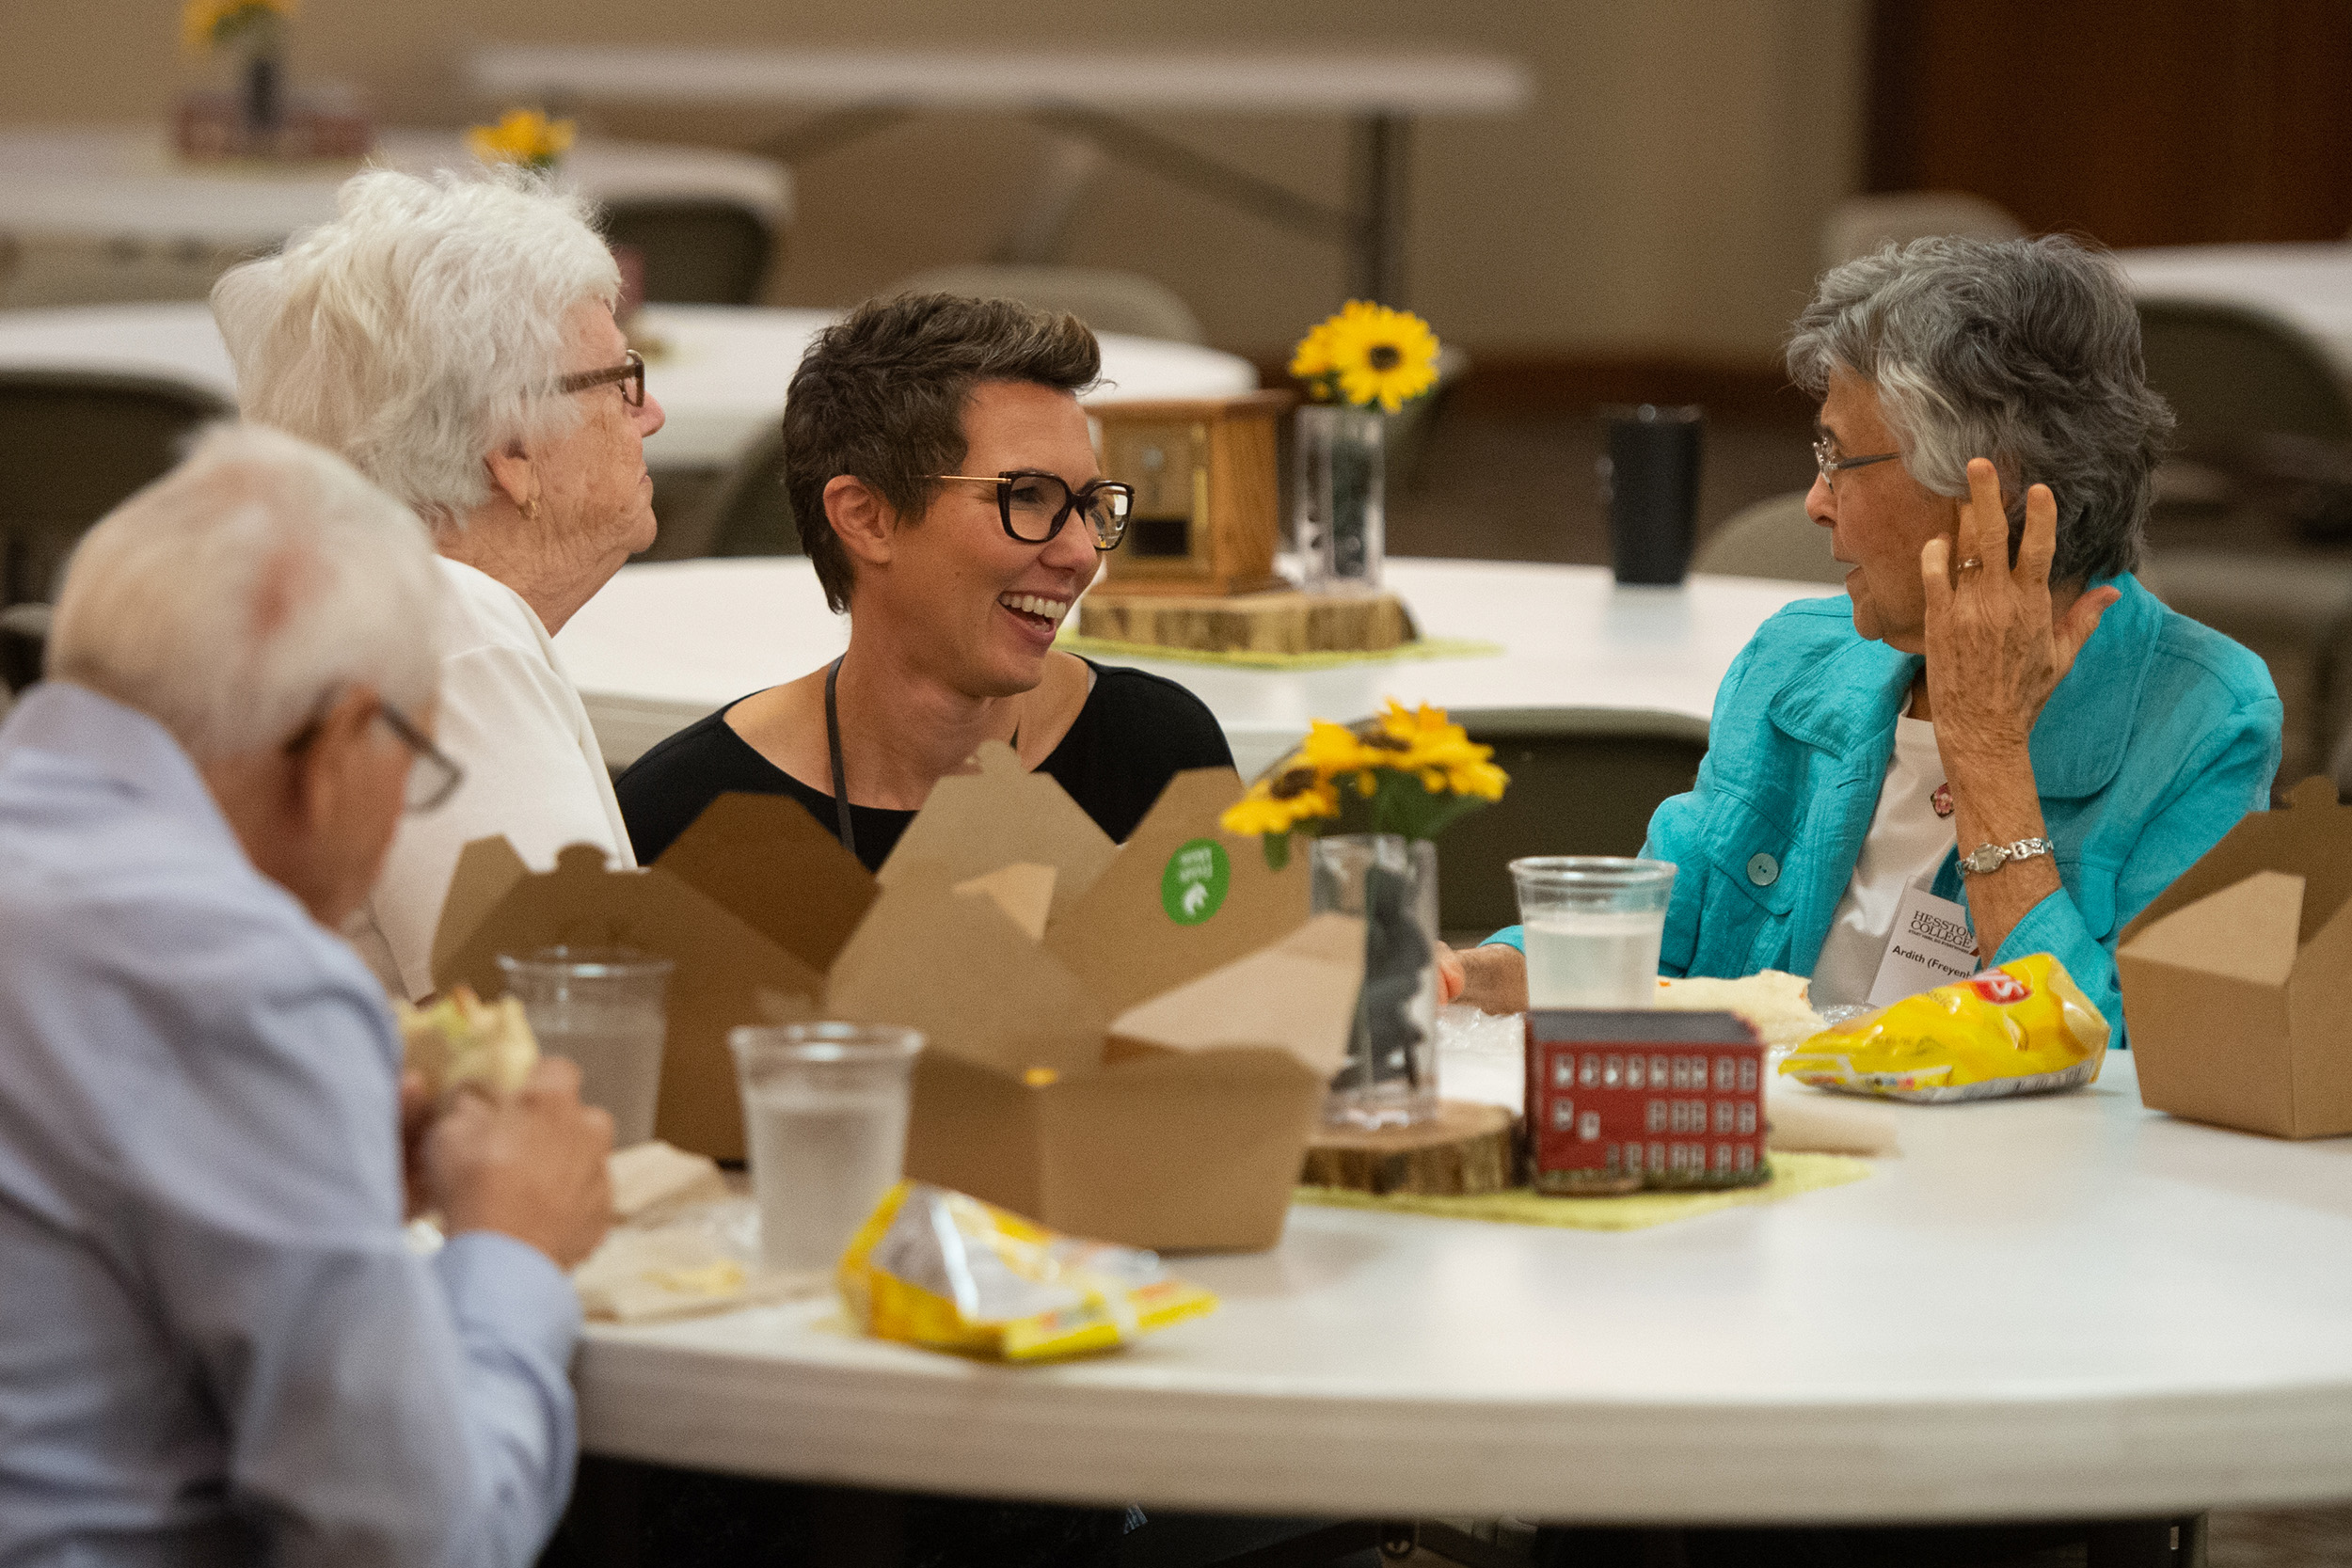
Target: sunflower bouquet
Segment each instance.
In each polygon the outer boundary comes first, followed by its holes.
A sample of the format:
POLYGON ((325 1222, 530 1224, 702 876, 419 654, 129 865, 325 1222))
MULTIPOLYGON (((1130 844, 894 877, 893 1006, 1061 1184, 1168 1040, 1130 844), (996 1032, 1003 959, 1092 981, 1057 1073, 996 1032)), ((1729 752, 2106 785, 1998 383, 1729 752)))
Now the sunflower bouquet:
POLYGON ((1391 833, 1413 839, 1433 839, 1454 821, 1502 795, 1508 776, 1491 762, 1492 748, 1473 743, 1443 710, 1425 705, 1409 710, 1391 698, 1384 713, 1351 727, 1316 719, 1301 747, 1253 784, 1244 798, 1227 810, 1220 822, 1229 832, 1261 835, 1268 864, 1279 870, 1288 862, 1291 833, 1357 832, 1391 833))
POLYGON ((1290 373, 1305 382, 1311 401, 1378 407, 1386 414, 1397 414, 1405 404, 1430 391, 1437 382, 1439 341, 1427 324, 1413 314, 1366 301, 1350 301, 1336 314, 1311 328, 1295 347, 1290 373))
POLYGON ((577 128, 569 119, 551 119, 538 108, 514 108, 507 110, 496 125, 475 125, 466 134, 469 148, 480 162, 489 165, 511 163, 540 170, 553 169, 573 144, 577 128))

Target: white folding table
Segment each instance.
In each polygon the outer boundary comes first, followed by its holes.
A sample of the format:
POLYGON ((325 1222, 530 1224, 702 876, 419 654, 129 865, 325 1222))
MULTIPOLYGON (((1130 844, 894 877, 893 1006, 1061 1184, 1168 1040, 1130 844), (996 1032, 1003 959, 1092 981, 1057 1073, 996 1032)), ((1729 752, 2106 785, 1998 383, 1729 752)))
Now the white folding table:
POLYGON ((1435 115, 1492 115, 1521 109, 1532 95, 1526 69, 1505 56, 1449 50, 1033 49, 859 48, 731 49, 502 43, 477 48, 466 62, 472 86, 485 98, 818 110, 820 117, 771 143, 769 150, 789 163, 809 158, 923 109, 999 109, 1025 112, 1062 135, 1300 231, 1343 246, 1349 293, 1402 306, 1409 135, 1416 119, 1435 115), (1344 208, 1334 208, 1214 160, 1124 118, 1152 111, 1341 115, 1353 125, 1351 191, 1344 208))
MULTIPOLYGON (((1682 588, 1617 588, 1606 569, 1548 564, 1398 559, 1388 562, 1388 584, 1404 597, 1428 637, 1485 641, 1495 650, 1473 657, 1361 663, 1311 671, 1279 672, 1145 658, 1124 660, 1176 680, 1199 695, 1219 721, 1246 778, 1275 760, 1305 735, 1311 717, 1348 721, 1378 710, 1388 696, 1455 709, 1599 706, 1661 710, 1707 719, 1723 674, 1763 620, 1790 601, 1824 593, 1817 584, 1694 576, 1682 588)), ((819 667, 846 647, 847 622, 830 612, 803 557, 651 562, 626 567, 570 621, 556 641, 612 766, 624 766, 660 738, 734 698, 819 667)))
MULTIPOLYGON (((663 405, 668 422, 645 445, 648 465, 660 470, 706 470, 725 466, 781 416, 789 381, 808 341, 833 316, 817 310, 717 306, 658 305, 644 309, 641 332, 665 345, 648 362, 648 388, 663 405)), ((0 311, 0 366, 127 371, 182 380, 234 401, 234 371, 207 308, 193 302, 0 311)), ((1191 344, 1103 333, 1104 380, 1088 401, 1224 396, 1255 388, 1255 368, 1238 356, 1191 344)))
POLYGON ((2144 1517, 2352 1497, 2352 1139, 2296 1145, 2185 1123, 2141 1109, 2129 1055, 2114 1054, 2096 1086, 2042 1100, 1894 1108, 1903 1152, 1850 1185, 1629 1233, 1587 1232, 1299 1207, 1272 1252, 1180 1259, 1179 1271, 1222 1296, 1221 1309, 1100 1360, 1007 1368, 859 1338, 826 1300, 648 1326, 591 1325, 576 1368, 583 1446, 596 1454, 801 1481, 1083 1503, 1387 1519, 1459 1516, 1646 1523, 1901 1522, 2144 1517))
POLYGON ((2115 253, 2135 293, 2141 296, 2212 301, 2250 306, 2280 315, 2312 335, 2328 353, 2342 378, 2352 383, 2352 242, 2221 245, 2126 250, 2115 253))
MULTIPOLYGON (((358 161, 196 163, 179 158, 165 129, 151 124, 0 128, 0 304, 21 308, 112 301, 201 298, 220 271, 243 256, 272 248, 298 230, 334 217, 338 192, 358 161)), ((792 189, 789 172, 774 160, 721 149, 624 142, 587 137, 565 156, 563 175, 600 204, 660 199, 722 201, 745 209, 775 230, 790 220, 792 189)), ((382 132, 372 160, 410 173, 479 168, 459 132, 391 128, 382 132)))

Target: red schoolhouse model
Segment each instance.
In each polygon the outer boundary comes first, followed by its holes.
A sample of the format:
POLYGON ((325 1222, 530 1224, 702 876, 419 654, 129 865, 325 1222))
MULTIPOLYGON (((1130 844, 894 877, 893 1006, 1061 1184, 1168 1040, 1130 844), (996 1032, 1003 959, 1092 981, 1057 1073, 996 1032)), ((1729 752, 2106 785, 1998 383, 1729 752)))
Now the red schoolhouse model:
POLYGON ((1763 1100, 1764 1046, 1750 1025, 1733 1013, 1709 1011, 1535 1009, 1526 1014, 1527 1131, 1533 1183, 1540 1191, 1566 1194, 1622 1192, 1643 1187, 1681 1188, 1750 1185, 1770 1180, 1763 1100))

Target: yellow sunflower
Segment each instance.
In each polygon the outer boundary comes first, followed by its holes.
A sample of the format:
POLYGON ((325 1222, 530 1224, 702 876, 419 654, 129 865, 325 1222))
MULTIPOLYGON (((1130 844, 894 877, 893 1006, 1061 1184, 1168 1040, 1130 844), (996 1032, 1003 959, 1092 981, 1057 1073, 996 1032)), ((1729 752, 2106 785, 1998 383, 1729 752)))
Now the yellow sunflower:
POLYGON ((1385 766, 1419 774, 1428 792, 1473 796, 1489 800, 1501 799, 1508 775, 1491 763, 1492 748, 1470 741, 1462 726, 1451 722, 1444 711, 1425 705, 1410 711, 1391 698, 1386 710, 1376 720, 1380 738, 1369 743, 1391 752, 1385 766))
POLYGON ((1352 302, 1328 323, 1327 357, 1338 378, 1340 394, 1350 404, 1367 406, 1377 404, 1385 413, 1397 413, 1405 402, 1427 392, 1436 383, 1439 341, 1425 322, 1409 313, 1361 301, 1352 302))
POLYGON ((1226 831, 1238 834, 1284 834, 1302 822, 1313 818, 1337 816, 1341 811, 1336 789, 1327 778, 1319 777, 1311 766, 1289 767, 1255 783, 1244 798, 1224 812, 1219 822, 1226 831))
POLYGON ((551 168, 575 140, 575 123, 568 119, 550 119, 543 111, 533 108, 508 109, 496 126, 474 126, 468 133, 468 143, 476 157, 485 164, 515 163, 536 168, 551 168))
POLYGON ((1335 373, 1330 349, 1331 324, 1326 321, 1311 328, 1295 347, 1289 370, 1293 376, 1311 382, 1318 382, 1335 373))
POLYGON ((218 45, 238 31, 275 19, 292 18, 299 8, 300 0, 185 0, 182 16, 183 47, 195 54, 218 45))

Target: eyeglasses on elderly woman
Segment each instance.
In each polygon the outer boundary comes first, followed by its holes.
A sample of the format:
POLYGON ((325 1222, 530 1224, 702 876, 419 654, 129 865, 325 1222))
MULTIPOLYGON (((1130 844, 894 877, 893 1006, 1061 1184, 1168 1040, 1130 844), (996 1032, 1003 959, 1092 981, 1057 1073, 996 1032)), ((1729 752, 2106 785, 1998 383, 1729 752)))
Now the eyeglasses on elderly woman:
POLYGON ((934 480, 993 485, 1001 519, 1007 534, 1020 543, 1042 545, 1056 538, 1073 511, 1083 514, 1097 551, 1109 551, 1121 541, 1133 502, 1134 487, 1121 483, 1097 479, 1074 492, 1059 476, 1032 470, 1011 470, 993 476, 933 475, 934 480))
POLYGON ((634 350, 628 350, 623 364, 599 370, 578 372, 562 377, 557 383, 557 391, 566 394, 576 393, 616 382, 621 383, 625 403, 631 408, 643 408, 645 397, 645 367, 642 355, 634 350))
POLYGON ((1900 452, 1889 452, 1846 457, 1836 456, 1833 439, 1823 435, 1811 444, 1822 482, 1834 492, 1836 488, 1836 474, 1842 470, 1865 467, 1899 458, 1900 452))

